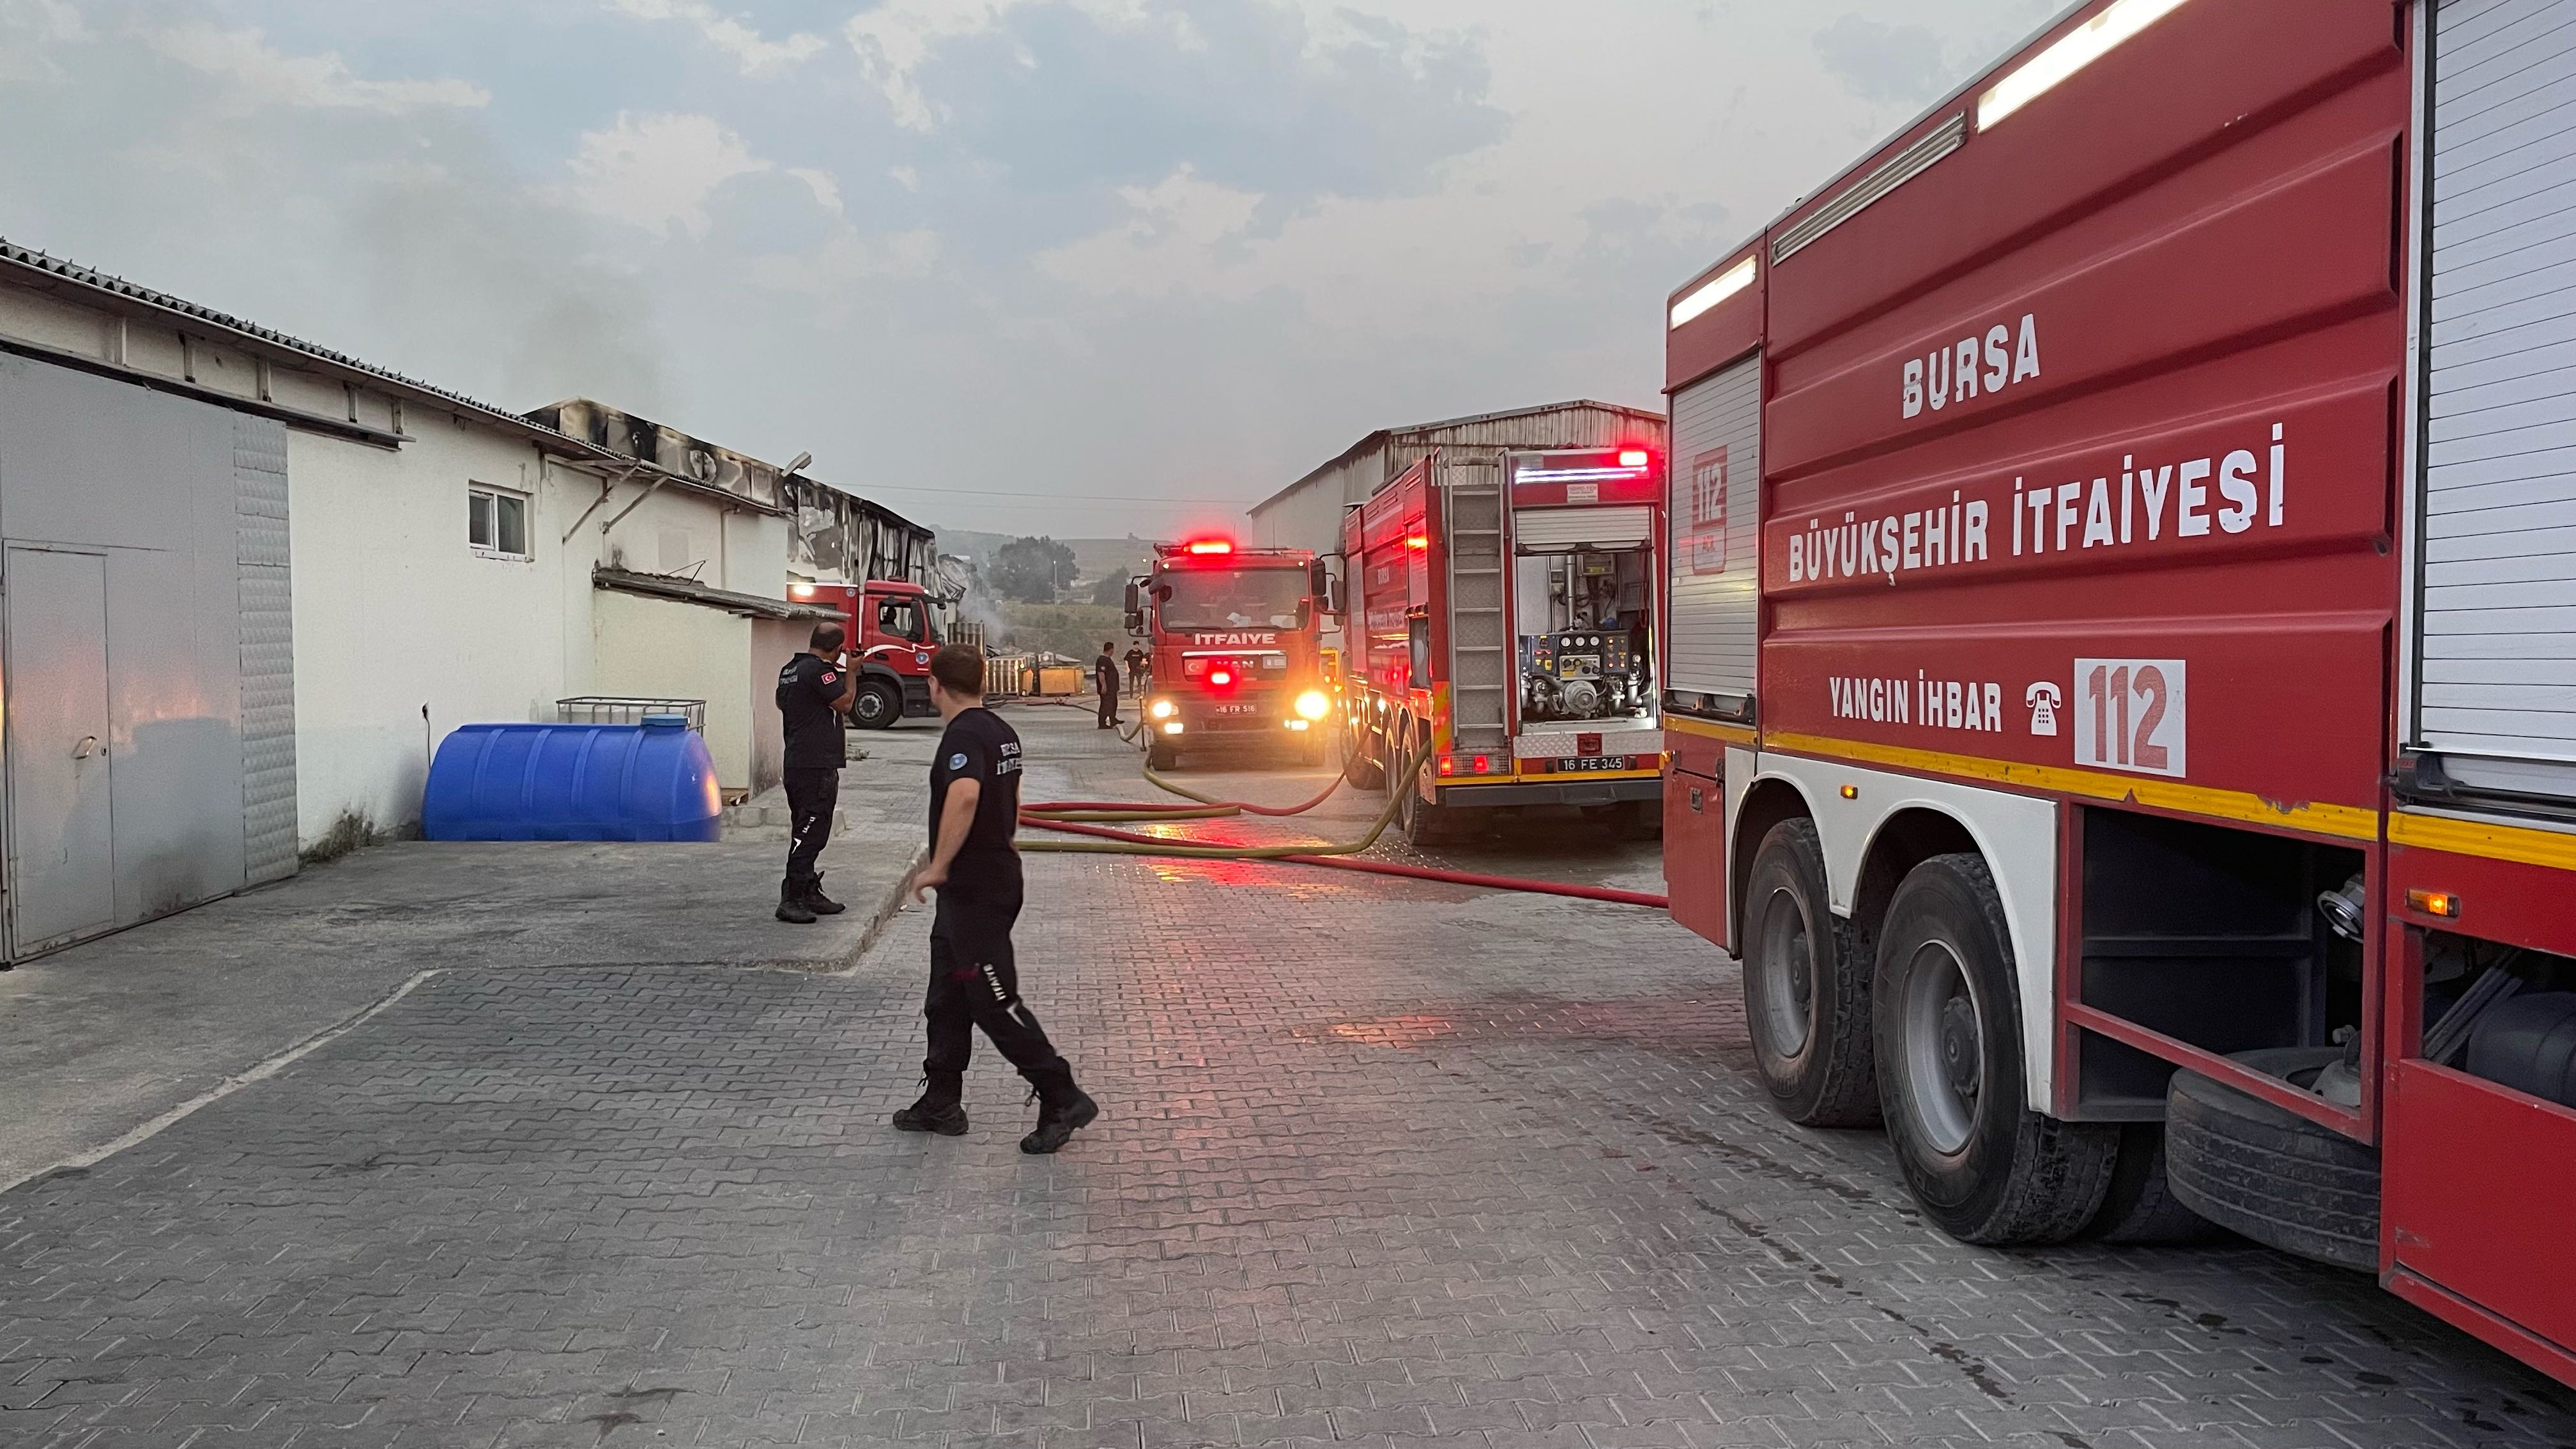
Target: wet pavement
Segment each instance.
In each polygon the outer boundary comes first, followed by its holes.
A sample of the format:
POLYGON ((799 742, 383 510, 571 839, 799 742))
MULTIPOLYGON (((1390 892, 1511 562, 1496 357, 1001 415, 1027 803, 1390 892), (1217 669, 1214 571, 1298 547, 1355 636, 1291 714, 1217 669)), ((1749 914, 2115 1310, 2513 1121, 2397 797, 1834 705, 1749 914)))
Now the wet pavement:
MULTIPOLYGON (((1059 1157, 1022 1156, 1023 1089, 987 1048, 969 1076, 965 1138, 902 1137, 882 1124, 916 1089, 926 917, 904 912, 845 973, 609 963, 531 971, 457 964, 283 1069, 98 1162, 0 1195, 0 1443, 11 1445, 837 1445, 969 1449, 1114 1449, 1354 1445, 1372 1449, 1718 1449, 1722 1446, 2027 1446, 2042 1449, 2576 1444, 2576 1398, 2353 1278, 2249 1247, 2001 1252, 1956 1245, 1919 1221, 1878 1138, 1784 1126, 1749 1079, 1732 965, 1655 911, 1277 865, 1032 855, 1020 946, 1025 993, 1107 1111, 1059 1157)), ((1019 708, 1033 796, 1130 794, 1135 760, 1072 712, 1019 708)), ((1521 865, 1654 890, 1653 848, 1541 826, 1544 838, 1443 849, 1443 864, 1521 865)), ((1356 796, 1300 822, 1210 822, 1208 835, 1335 834, 1375 813, 1356 796)), ((1192 772, 1292 800, 1316 779, 1192 772)))

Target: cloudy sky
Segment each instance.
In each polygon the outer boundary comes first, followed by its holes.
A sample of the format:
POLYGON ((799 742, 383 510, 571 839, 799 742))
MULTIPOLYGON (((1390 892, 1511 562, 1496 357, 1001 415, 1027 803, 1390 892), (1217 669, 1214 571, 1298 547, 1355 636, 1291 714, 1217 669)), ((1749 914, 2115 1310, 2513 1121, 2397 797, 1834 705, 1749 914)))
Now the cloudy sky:
POLYGON ((1661 301, 1670 288, 2056 10, 2060 0, 1097 0, 1093 0, 0 0, 0 235, 229 310, 518 410, 588 394, 774 460, 811 449, 818 474, 937 525, 1069 535, 1163 534, 1230 516, 1374 427, 1580 396, 1657 405, 1661 301))

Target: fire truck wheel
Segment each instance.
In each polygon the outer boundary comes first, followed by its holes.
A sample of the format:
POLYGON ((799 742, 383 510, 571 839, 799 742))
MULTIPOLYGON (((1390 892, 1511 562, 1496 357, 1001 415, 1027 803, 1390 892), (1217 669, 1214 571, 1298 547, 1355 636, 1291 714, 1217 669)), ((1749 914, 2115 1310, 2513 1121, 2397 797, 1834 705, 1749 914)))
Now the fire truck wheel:
MULTIPOLYGON (((2189 1070, 2177 1070, 2169 1082, 2167 1101, 2168 1165, 2176 1198, 2204 1217, 2253 1240, 2295 1255, 2363 1272, 2375 1272, 2379 1265, 2381 1167, 2377 1151, 2283 1108, 2189 1070)), ((2342 1056, 2340 1047, 2260 1049, 2230 1055, 2233 1061, 2302 1086, 2322 1067, 2342 1056)))
POLYGON ((884 729, 891 727, 902 715, 902 697, 897 687, 881 679, 863 679, 858 686, 850 710, 852 721, 861 728, 884 729))
POLYGON ((1878 1121, 1878 1100, 1872 1065, 1868 966, 1857 957, 1851 925, 1830 912, 1821 846, 1812 821, 1802 818, 1782 822, 1768 831, 1749 873, 1744 923, 1743 985, 1757 1071, 1782 1114, 1802 1125, 1825 1127, 1869 1126, 1878 1121))
POLYGON ((1177 765, 1180 757, 1178 751, 1160 743, 1155 743, 1148 746, 1147 753, 1147 767, 1157 772, 1165 772, 1173 770, 1177 765))
POLYGON ((1456 837, 1455 809, 1422 800, 1418 791, 1408 782, 1397 787, 1402 791, 1398 822, 1410 842, 1418 846, 1444 844, 1456 837))
POLYGON ((1385 783, 1384 766, 1368 753, 1364 733, 1354 729, 1344 739, 1343 776, 1355 789, 1381 789, 1385 783))
POLYGON ((2204 1242, 2222 1235, 2223 1230, 2182 1204, 2174 1195, 2168 1180, 2164 1126, 2153 1122, 2134 1122, 2121 1125, 2121 1146, 2111 1185, 2103 1205, 2081 1236, 2111 1244, 2172 1244, 2204 1242))
POLYGON ((2073 1237, 2095 1219, 2111 1187, 2121 1138, 2118 1125, 2065 1123, 2027 1109, 2016 985, 2005 918, 1985 861, 1972 853, 1929 858, 1906 876, 1892 899, 1879 938, 1873 1002, 1881 1103, 1901 1170, 1926 1216, 1956 1239, 1983 1244, 2050 1243, 2073 1237))

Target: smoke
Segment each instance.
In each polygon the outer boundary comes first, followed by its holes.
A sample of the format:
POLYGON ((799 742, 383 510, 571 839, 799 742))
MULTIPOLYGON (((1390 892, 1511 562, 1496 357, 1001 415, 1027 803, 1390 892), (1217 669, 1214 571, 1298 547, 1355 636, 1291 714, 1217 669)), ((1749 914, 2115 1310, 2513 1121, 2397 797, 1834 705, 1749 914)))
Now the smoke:
POLYGON ((10 116, 11 144, 0 150, 0 182, 10 239, 108 270, 516 410, 575 394, 606 395, 648 412, 677 408, 661 367, 654 294, 605 260, 601 227, 502 156, 492 137, 481 87, 436 74, 362 77, 336 53, 299 54, 197 2, 82 5, 76 14, 52 0, 0 0, 0 113, 10 116))

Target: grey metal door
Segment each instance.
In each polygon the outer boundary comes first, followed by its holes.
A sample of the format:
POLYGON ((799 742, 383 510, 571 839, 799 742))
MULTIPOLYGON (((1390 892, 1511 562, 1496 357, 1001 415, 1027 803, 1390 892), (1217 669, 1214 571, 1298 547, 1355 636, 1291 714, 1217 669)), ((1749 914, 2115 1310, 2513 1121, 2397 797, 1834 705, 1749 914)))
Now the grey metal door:
POLYGON ((11 863, 13 946, 22 954, 114 924, 115 884, 112 837, 106 568, 101 554, 12 547, 7 549, 0 590, 5 590, 5 709, 11 863))

